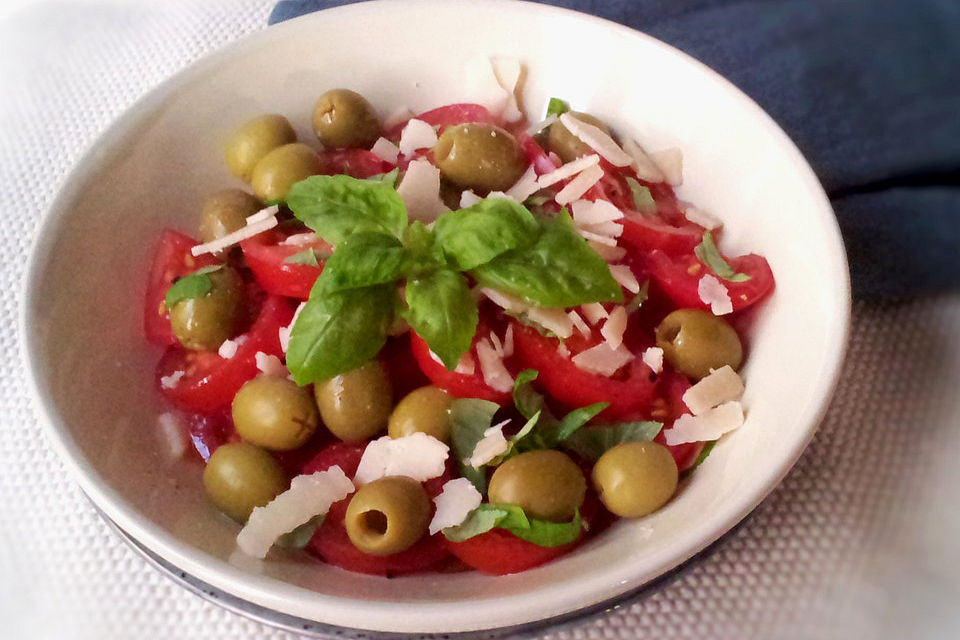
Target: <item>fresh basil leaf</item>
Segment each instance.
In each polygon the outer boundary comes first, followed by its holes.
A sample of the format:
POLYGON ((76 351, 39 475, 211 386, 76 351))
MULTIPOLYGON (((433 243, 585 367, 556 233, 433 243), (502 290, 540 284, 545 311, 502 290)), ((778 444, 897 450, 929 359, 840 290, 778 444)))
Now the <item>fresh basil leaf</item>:
POLYGON ((292 264, 297 264, 313 266, 319 266, 321 258, 316 250, 311 247, 300 252, 293 254, 285 259, 283 263, 292 264))
POLYGON ((701 465, 710 454, 714 448, 717 443, 717 439, 706 443, 697 458, 693 464, 691 468, 695 468, 701 465))
POLYGON ((644 302, 647 300, 649 291, 649 280, 646 280, 640 288, 638 292, 625 306, 625 310, 628 315, 633 313, 639 310, 644 302))
POLYGON ((497 524, 519 538, 542 547, 555 547, 568 544, 578 539, 581 534, 583 525, 581 516, 578 509, 572 520, 566 523, 557 523, 528 518, 529 527, 505 527, 501 524, 497 524))
POLYGON ((524 540, 543 547, 552 547, 564 545, 574 541, 580 536, 582 529, 582 519, 578 510, 570 523, 555 523, 529 518, 519 506, 508 504, 490 504, 484 503, 475 509, 461 525, 444 529, 443 534, 451 542, 460 542, 485 533, 495 528, 501 528, 524 540))
POLYGON ((631 192, 635 210, 643 214, 651 214, 656 212, 657 206, 655 201, 649 188, 641 184, 635 179, 629 176, 625 178, 631 192))
POLYGON ((530 449, 528 448, 523 448, 527 438, 533 431, 542 413, 538 412, 529 418, 517 433, 507 439, 507 449, 501 454, 495 457, 484 466, 496 466, 517 454, 530 449))
POLYGON ((434 231, 419 221, 414 221, 403 233, 403 244, 409 251, 412 258, 412 262, 408 276, 426 273, 446 264, 442 251, 437 245, 434 231))
POLYGON ((537 370, 530 369, 519 372, 515 380, 513 396, 516 409, 525 417, 530 418, 539 416, 536 426, 529 434, 515 443, 514 447, 518 452, 554 448, 607 407, 609 403, 598 403, 577 409, 569 413, 561 420, 557 420, 545 405, 544 397, 533 388, 532 383, 538 376, 537 370))
POLYGON ((559 423, 557 433, 557 437, 560 442, 564 441, 576 432, 610 405, 610 402, 599 402, 583 407, 574 410, 567 414, 559 423))
POLYGON ((470 347, 477 327, 479 316, 477 302, 470 293, 469 284, 464 276, 450 269, 443 268, 424 275, 408 279, 405 290, 405 296, 408 307, 405 317, 412 327, 449 370, 454 370, 463 355, 470 347))
POLYGON ((725 260, 715 245, 711 232, 707 229, 704 233, 702 242, 694 248, 695 255, 715 273, 719 277, 732 282, 743 282, 751 279, 750 275, 735 272, 725 260))
POLYGON ((482 504, 471 512, 463 523, 442 530, 443 535, 452 542, 461 542, 492 530, 501 521, 508 515, 507 511, 494 505, 482 504))
POLYGON ((327 241, 338 247, 350 233, 366 231, 388 234, 399 237, 407 225, 407 210, 401 198, 389 183, 359 179, 343 175, 328 176, 318 175, 309 177, 293 185, 287 194, 287 205, 297 218, 327 241))
POLYGON ((387 173, 377 174, 366 178, 368 181, 385 183, 395 187, 399 176, 399 168, 395 168, 387 173))
POLYGON ((223 265, 211 265, 200 269, 176 280, 168 290, 165 296, 165 305, 167 309, 171 309, 179 302, 183 300, 202 297, 208 294, 212 289, 213 284, 209 274, 221 269, 223 265))
POLYGON ((499 407, 495 402, 473 398, 455 399, 451 404, 450 412, 451 444, 459 467, 460 475, 467 478, 482 494, 486 494, 486 470, 473 468, 463 462, 473 454, 477 444, 483 437, 485 431, 491 427, 493 418, 499 407))
POLYGON ((547 116, 554 115, 558 116, 569 111, 570 109, 569 104, 563 100, 555 97, 551 97, 548 103, 547 112, 547 116))
POLYGON ((543 396, 536 391, 532 386, 532 382, 536 380, 539 374, 538 370, 532 369, 526 369, 516 375, 513 393, 513 398, 515 406, 520 414, 529 419, 534 415, 544 409, 545 403, 543 396))
POLYGON ((390 284, 333 292, 324 289, 324 277, 320 275, 292 330, 286 358, 287 365, 299 386, 327 379, 355 368, 376 356, 385 343, 388 330, 394 318, 398 302, 397 288, 390 284))
POLYGON ((367 232, 356 232, 346 237, 336 248, 334 252, 327 260, 321 276, 324 280, 325 289, 332 292, 394 282, 404 277, 411 261, 409 253, 397 239, 392 236, 381 233, 367 232))
POLYGON ((522 205, 508 199, 495 197, 484 199, 469 207, 448 212, 436 220, 434 227, 437 242, 451 262, 462 270, 468 270, 486 263, 509 250, 528 244, 537 233, 538 225, 532 214, 522 205))
POLYGON ((564 210, 554 217, 541 220, 541 232, 533 245, 509 251, 471 270, 471 275, 483 286, 516 295, 535 305, 547 307, 570 307, 592 302, 622 301, 622 289, 610 273, 608 264, 575 232, 569 213, 564 210))
POLYGON ((563 441, 561 446, 577 453, 587 459, 595 461, 607 451, 617 445, 628 442, 645 441, 652 441, 662 428, 662 423, 649 421, 641 422, 627 422, 581 429, 563 441))

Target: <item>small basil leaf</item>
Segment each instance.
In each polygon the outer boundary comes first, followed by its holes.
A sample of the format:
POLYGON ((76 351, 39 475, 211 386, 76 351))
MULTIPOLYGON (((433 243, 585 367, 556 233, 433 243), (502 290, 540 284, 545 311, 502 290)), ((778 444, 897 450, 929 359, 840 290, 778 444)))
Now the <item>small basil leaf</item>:
POLYGON ((552 307, 570 307, 592 302, 622 301, 622 289, 610 273, 608 264, 575 232, 569 214, 564 210, 555 216, 541 221, 541 232, 533 245, 509 251, 471 270, 471 274, 483 286, 516 295, 537 306, 552 307))
POLYGON ((531 383, 538 378, 539 372, 534 369, 526 369, 516 375, 513 396, 515 406, 520 414, 528 419, 544 409, 545 403, 543 396, 534 390, 531 383))
POLYGON ((517 438, 512 448, 519 452, 554 448, 607 407, 610 403, 598 403, 577 409, 569 413, 561 420, 557 420, 546 406, 543 396, 533 388, 532 383, 538 376, 537 370, 530 369, 519 372, 515 380, 513 396, 516 408, 524 417, 531 418, 539 416, 535 429, 531 429, 529 434, 522 438, 517 438))
POLYGON ((317 174, 293 185, 287 194, 287 205, 297 218, 327 241, 337 246, 351 233, 365 231, 383 233, 399 237, 407 225, 406 207, 394 188, 386 182, 358 179, 343 175, 327 176, 317 174))
POLYGON ((355 368, 376 356, 386 341, 387 332, 393 320, 398 303, 396 286, 383 285, 333 292, 324 289, 325 278, 320 275, 292 330, 286 358, 287 365, 299 385, 327 379, 355 368))
POLYGON ((635 179, 629 176, 625 178, 631 192, 635 210, 644 214, 651 214, 656 212, 657 206, 655 201, 649 188, 641 184, 635 179))
POLYGON ((497 526, 504 528, 517 537, 542 547, 556 547, 571 543, 578 539, 581 534, 583 526, 579 510, 577 510, 572 521, 565 523, 557 523, 528 518, 529 527, 504 527, 502 523, 497 526))
POLYGON ((297 264, 313 266, 319 266, 321 258, 316 250, 311 247, 300 252, 291 255, 284 260, 285 263, 290 264, 297 264))
POLYGON ((410 263, 409 253, 395 237, 381 233, 367 232, 356 232, 346 237, 336 248, 333 254, 327 259, 322 276, 325 281, 325 288, 330 292, 394 282, 403 277, 410 263))
POLYGON ((702 242, 694 248, 695 255, 715 273, 719 277, 732 282, 743 282, 752 279, 749 275, 742 273, 738 273, 733 270, 720 253, 715 244, 710 231, 706 230, 704 233, 702 242))
POLYGON ((701 465, 710 454, 714 448, 717 443, 717 439, 706 443, 695 461, 691 468, 695 468, 701 465))
POLYGON ((387 173, 377 174, 366 178, 368 181, 385 183, 391 186, 395 187, 399 176, 399 168, 395 168, 387 173))
POLYGON ((508 515, 507 511, 494 505, 482 504, 471 512, 463 523, 442 530, 444 537, 453 542, 461 542, 487 532, 495 528, 498 522, 502 520, 508 515))
POLYGON ((171 309, 179 302, 183 300, 202 297, 208 294, 212 289, 213 284, 209 274, 221 269, 223 265, 214 265, 201 268, 194 272, 175 281, 165 294, 165 305, 167 309, 171 309))
POLYGON ((547 108, 547 116, 556 115, 558 116, 569 111, 570 109, 569 104, 563 100, 552 96, 549 100, 547 108))
POLYGON ((639 310, 648 297, 649 287, 649 280, 646 280, 640 288, 638 292, 625 306, 625 310, 628 315, 633 313, 639 310))
POLYGON ((408 307, 406 318, 416 333, 423 339, 449 370, 454 370, 463 355, 470 347, 478 324, 478 306, 470 291, 468 282, 464 276, 450 269, 438 269, 430 273, 408 279, 405 290, 405 296, 408 307))
POLYGON ((444 529, 443 534, 451 542, 460 542, 488 532, 494 528, 500 528, 508 531, 515 536, 539 546, 548 547, 560 546, 574 541, 580 536, 583 526, 579 511, 576 512, 573 519, 566 523, 555 523, 529 518, 519 506, 508 504, 492 504, 484 503, 471 512, 462 524, 444 529))
POLYGON ((451 443, 461 476, 466 477, 482 494, 486 494, 486 472, 482 469, 477 469, 464 463, 473 453, 477 444, 483 437, 485 431, 491 427, 493 418, 499 407, 495 402, 473 398, 455 399, 451 404, 450 413, 451 443))
POLYGON ((434 227, 437 242, 448 258, 461 270, 468 270, 488 262, 504 252, 526 244, 536 235, 538 226, 534 217, 524 206, 505 198, 486 198, 467 208, 448 212, 436 220, 434 227))
POLYGON ((599 402, 583 407, 574 410, 569 413, 560 421, 557 432, 557 439, 562 442, 566 440, 605 409, 609 406, 610 402, 599 402))
POLYGON ((662 423, 649 421, 643 422, 627 422, 581 429, 574 433, 562 442, 562 446, 577 453, 589 460, 595 461, 609 449, 622 443, 640 441, 652 441, 662 428, 662 423))

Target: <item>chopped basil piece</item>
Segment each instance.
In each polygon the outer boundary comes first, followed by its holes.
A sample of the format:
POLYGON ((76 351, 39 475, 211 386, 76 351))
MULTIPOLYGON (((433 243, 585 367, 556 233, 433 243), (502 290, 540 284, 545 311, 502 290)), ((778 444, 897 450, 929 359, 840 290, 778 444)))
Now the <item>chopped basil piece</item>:
POLYGON ((212 280, 208 274, 220 270, 224 265, 213 265, 201 268, 194 272, 175 281, 168 290, 165 297, 165 305, 167 309, 171 309, 179 302, 183 300, 202 297, 208 294, 212 288, 212 280))
POLYGON ((519 506, 507 504, 491 504, 485 503, 476 508, 462 524, 442 530, 444 535, 451 542, 461 542, 490 531, 494 528, 501 528, 524 540, 543 547, 551 547, 560 546, 575 541, 580 535, 583 529, 583 523, 578 510, 570 522, 558 523, 543 521, 528 517, 519 506))
POLYGON ((635 210, 643 214, 651 214, 656 212, 657 206, 655 201, 648 187, 642 185, 635 179, 628 176, 626 181, 631 191, 635 210))
POLYGON ((649 280, 645 280, 638 293, 625 305, 625 310, 628 315, 633 313, 639 310, 648 297, 649 287, 649 280))
POLYGON ((717 439, 706 443, 697 458, 692 467, 695 468, 701 465, 710 454, 717 443, 717 439))
POLYGON ((296 264, 314 266, 319 266, 321 259, 324 259, 330 256, 320 256, 316 250, 311 247, 300 252, 293 254, 285 259, 284 262, 288 264, 296 264))
POLYGON ((522 440, 518 437, 515 447, 518 452, 530 451, 540 449, 553 449, 610 405, 604 402, 582 407, 570 412, 560 421, 547 408, 543 396, 533 389, 532 383, 539 375, 536 370, 529 369, 520 372, 516 377, 513 395, 515 406, 520 414, 531 419, 537 418, 535 426, 522 440))
POLYGON ((547 108, 547 116, 556 115, 558 116, 569 111, 570 109, 569 104, 563 100, 552 96, 549 100, 547 108))
POLYGON ((590 460, 596 461, 608 450, 619 444, 638 441, 652 441, 662 429, 662 422, 644 421, 642 422, 626 422, 581 429, 560 443, 563 447, 569 449, 590 460))
POLYGON ((707 229, 704 233, 702 242, 694 248, 695 255, 715 273, 719 277, 732 282, 743 282, 752 279, 749 275, 742 273, 738 273, 733 270, 720 253, 715 244, 711 232, 707 229))

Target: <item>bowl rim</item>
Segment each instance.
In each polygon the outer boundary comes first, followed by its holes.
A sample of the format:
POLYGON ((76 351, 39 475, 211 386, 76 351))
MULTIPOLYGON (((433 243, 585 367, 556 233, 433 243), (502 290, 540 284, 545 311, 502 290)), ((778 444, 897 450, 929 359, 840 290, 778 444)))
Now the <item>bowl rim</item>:
MULTIPOLYGON (((792 164, 811 196, 819 201, 815 221, 830 233, 831 246, 825 247, 835 264, 832 294, 838 313, 830 327, 823 369, 811 396, 822 399, 807 406, 801 422, 808 425, 805 433, 792 444, 777 473, 750 492, 738 494, 721 513, 708 513, 696 527, 684 532, 674 546, 680 551, 657 557, 643 575, 610 584, 609 577, 585 576, 585 588, 574 596, 551 584, 535 589, 538 599, 551 605, 535 607, 533 617, 529 602, 520 607, 515 596, 482 598, 465 607, 460 603, 406 603, 365 601, 316 593, 272 578, 243 571, 176 539, 130 505, 95 472, 54 407, 49 389, 35 363, 41 345, 30 329, 37 292, 29 286, 41 272, 53 234, 48 232, 69 213, 67 206, 97 172, 94 168, 117 151, 127 135, 152 116, 166 97, 190 85, 195 79, 241 51, 256 48, 335 14, 358 14, 400 7, 400 0, 375 0, 321 10, 248 34, 186 66, 141 96, 91 142, 65 177, 36 227, 23 277, 18 323, 20 351, 34 410, 50 444, 92 502, 129 535, 171 564, 233 595, 281 612, 337 626, 396 632, 460 632, 505 627, 559 615, 608 601, 652 581, 699 553, 746 517, 785 477, 805 450, 826 412, 839 377, 848 342, 851 309, 850 282, 846 254, 835 215, 819 181, 793 141, 759 105, 722 76, 688 54, 642 32, 605 19, 564 8, 517 0, 487 0, 482 10, 510 10, 538 17, 554 15, 585 21, 622 37, 640 39, 700 68, 725 87, 734 99, 761 121, 767 133, 792 164)), ((460 6, 464 11, 476 7, 470 0, 416 0, 418 5, 460 6)))

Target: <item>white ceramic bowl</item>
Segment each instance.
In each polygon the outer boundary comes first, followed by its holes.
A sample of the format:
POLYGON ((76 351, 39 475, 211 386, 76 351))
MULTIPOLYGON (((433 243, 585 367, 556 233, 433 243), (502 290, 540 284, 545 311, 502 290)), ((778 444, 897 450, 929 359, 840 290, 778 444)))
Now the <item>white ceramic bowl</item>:
POLYGON ((156 88, 119 119, 81 160, 41 224, 28 272, 21 330, 40 415, 52 443, 96 505, 138 542, 171 564, 232 595, 290 615, 346 627, 403 632, 454 632, 515 625, 565 614, 636 589, 693 556, 735 525, 778 484, 803 451, 828 403, 842 359, 849 316, 849 288, 844 252, 833 213, 817 180, 789 139, 759 107, 707 67, 654 39, 609 22, 550 7, 523 3, 436 0, 352 5, 303 17, 259 32, 203 60, 156 88), (746 425, 723 441, 668 507, 642 521, 623 521, 569 556, 544 567, 508 577, 485 577, 473 573, 384 579, 343 572, 288 551, 261 563, 234 554, 236 529, 205 502, 197 463, 167 460, 155 435, 155 418, 164 408, 151 383, 159 351, 146 345, 140 335, 141 302, 149 252, 163 226, 196 230, 200 199, 212 190, 236 184, 223 167, 220 149, 226 132, 248 117, 267 111, 287 114, 304 140, 311 140, 309 120, 315 98, 328 87, 352 86, 385 112, 400 104, 418 110, 470 98, 463 91, 464 61, 477 54, 519 57, 529 71, 523 95, 528 113, 540 117, 550 96, 559 96, 656 148, 677 145, 684 150, 686 179, 679 194, 725 220, 724 248, 733 253, 753 251, 766 255, 777 279, 777 290, 758 315, 746 369, 746 425))

